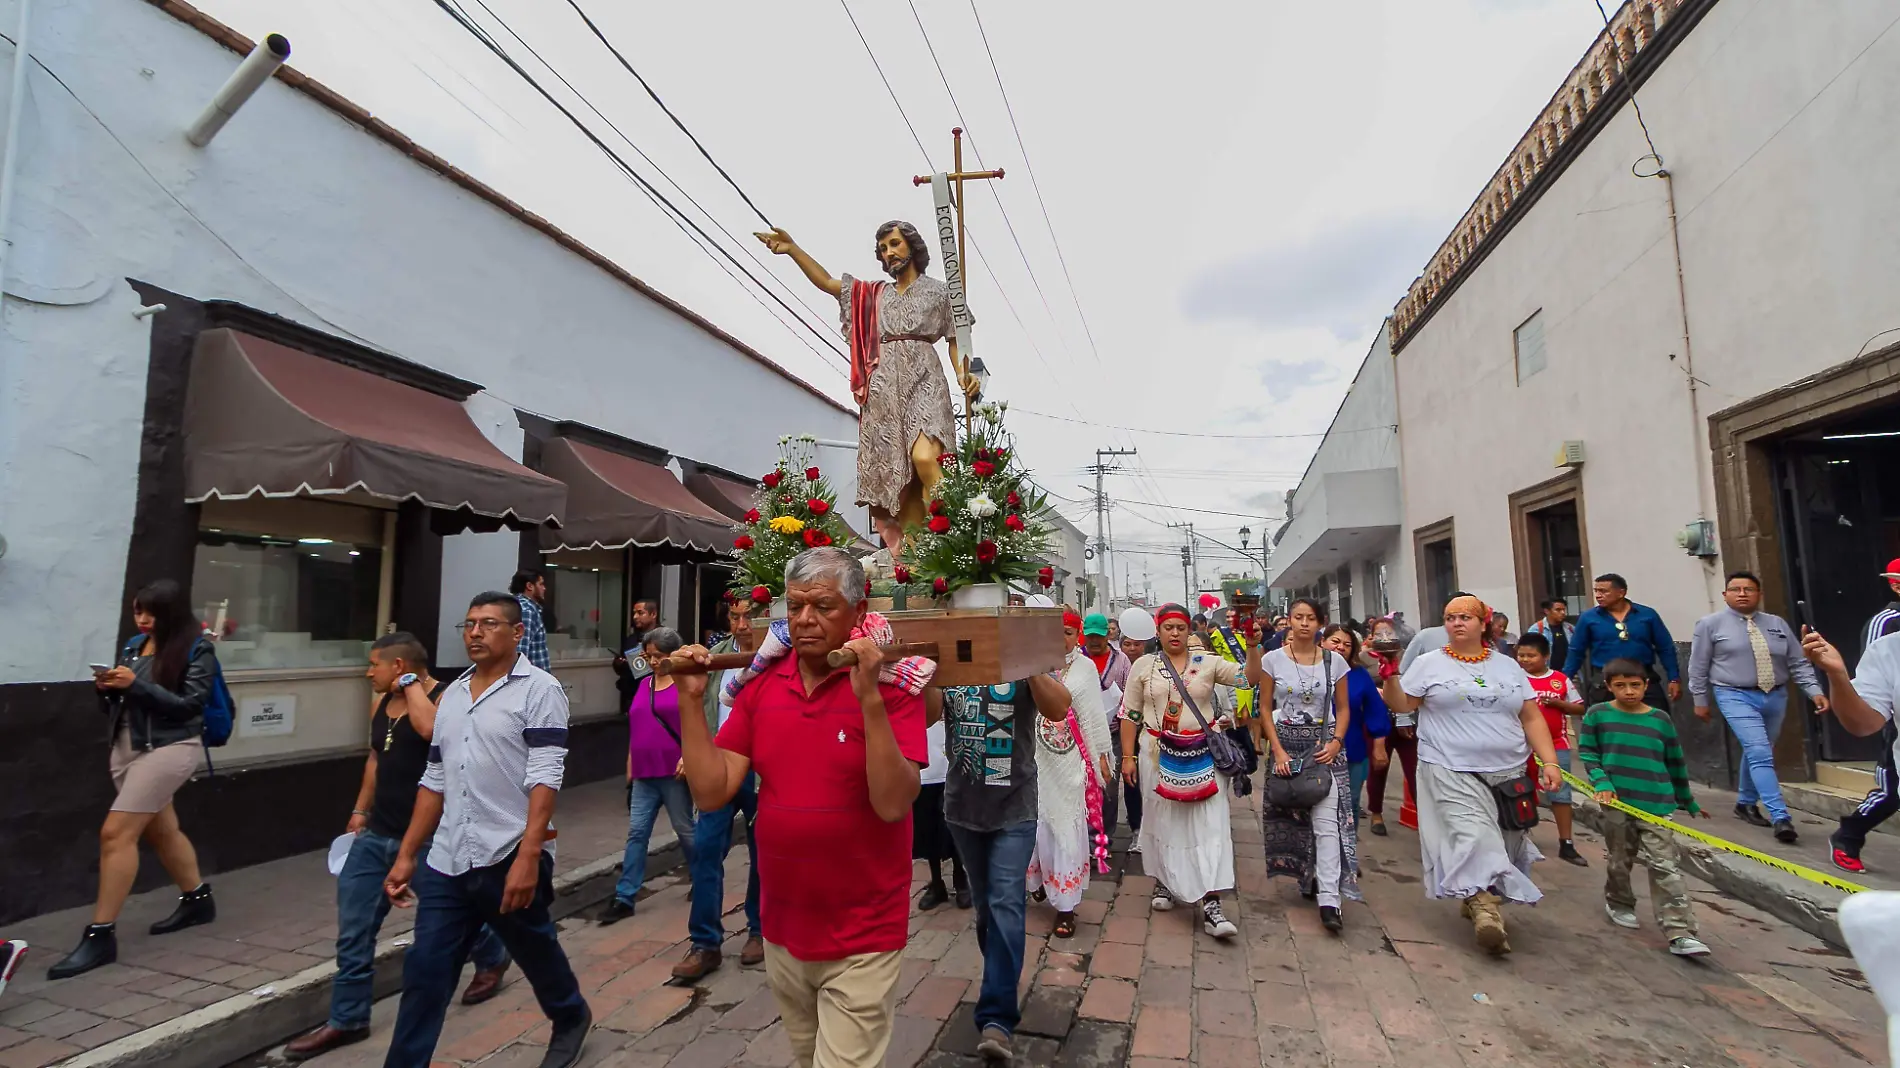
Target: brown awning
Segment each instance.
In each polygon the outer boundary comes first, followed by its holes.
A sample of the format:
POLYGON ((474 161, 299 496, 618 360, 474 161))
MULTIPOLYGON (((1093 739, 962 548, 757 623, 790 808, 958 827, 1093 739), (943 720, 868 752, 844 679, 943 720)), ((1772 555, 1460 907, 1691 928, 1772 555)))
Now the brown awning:
POLYGON ((541 469, 568 485, 568 508, 559 534, 543 537, 546 547, 571 549, 669 546, 703 552, 729 552, 734 536, 733 521, 702 502, 663 466, 563 437, 553 437, 542 443, 541 469))
POLYGON ((525 526, 559 526, 567 497, 566 486, 507 457, 484 436, 458 401, 226 327, 200 333, 194 351, 184 418, 186 499, 343 495, 354 491, 391 501, 418 500, 434 508, 468 512, 525 526))
POLYGON ((698 464, 687 468, 684 484, 699 500, 730 519, 740 521, 755 506, 754 501, 758 486, 755 482, 743 481, 712 471, 698 464))

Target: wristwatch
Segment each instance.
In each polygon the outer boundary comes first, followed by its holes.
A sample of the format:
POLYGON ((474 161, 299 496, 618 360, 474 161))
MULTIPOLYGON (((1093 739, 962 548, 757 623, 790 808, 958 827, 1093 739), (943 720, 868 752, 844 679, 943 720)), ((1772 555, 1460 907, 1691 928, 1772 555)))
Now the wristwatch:
POLYGON ((412 672, 408 672, 399 677, 397 684, 397 689, 403 689, 415 684, 419 681, 419 674, 412 672))

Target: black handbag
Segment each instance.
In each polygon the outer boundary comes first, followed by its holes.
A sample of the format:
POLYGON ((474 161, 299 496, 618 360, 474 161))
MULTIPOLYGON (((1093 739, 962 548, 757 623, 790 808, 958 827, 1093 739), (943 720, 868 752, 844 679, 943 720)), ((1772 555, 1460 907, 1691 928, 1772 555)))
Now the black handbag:
POLYGON ((1264 800, 1271 806, 1293 810, 1308 810, 1321 802, 1332 787, 1335 775, 1331 766, 1316 761, 1291 761, 1291 773, 1285 776, 1271 773, 1265 781, 1264 800))
POLYGON ((1252 791, 1246 757, 1234 740, 1223 731, 1214 730, 1188 692, 1183 682, 1164 653, 1157 660, 1201 726, 1216 770, 1229 777, 1234 796, 1249 796, 1252 791))
POLYGON ((1490 787, 1498 804, 1500 828, 1507 831, 1529 831, 1540 822, 1536 782, 1529 776, 1519 776, 1490 787))

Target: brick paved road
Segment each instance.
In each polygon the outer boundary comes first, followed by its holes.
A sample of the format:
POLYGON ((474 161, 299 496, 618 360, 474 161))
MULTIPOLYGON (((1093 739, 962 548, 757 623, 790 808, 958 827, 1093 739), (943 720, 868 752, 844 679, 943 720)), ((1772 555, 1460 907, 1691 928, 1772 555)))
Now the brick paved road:
MULTIPOLYGON (((1135 873, 1093 884, 1076 938, 1048 939, 1053 912, 1033 907, 1019 1064, 1078 1066, 1381 1066, 1690 1066, 1694 1068, 1821 1068, 1878 1063, 1884 1047, 1880 1013, 1850 958, 1699 883, 1696 902, 1713 963, 1697 964, 1670 958, 1654 930, 1627 933, 1602 918, 1600 842, 1583 839, 1590 870, 1547 861, 1537 875, 1550 896, 1536 909, 1512 909, 1514 956, 1498 962, 1478 955, 1454 905, 1421 900, 1416 839, 1405 830, 1362 842, 1366 906, 1348 905, 1345 937, 1328 936, 1288 883, 1264 879, 1256 810, 1250 801, 1235 805, 1242 938, 1223 946, 1193 928, 1188 910, 1149 914, 1150 880, 1135 873)), ((667 878, 632 920, 604 929, 569 920, 563 937, 600 1022, 586 1062, 604 1068, 789 1064, 789 1055, 761 971, 737 968, 738 936, 728 944, 728 964, 694 991, 665 985, 670 967, 684 950, 685 886, 667 878)), ((975 1066, 970 1011, 981 966, 967 910, 914 915, 890 1066, 975 1066)), ((453 1010, 437 1055, 442 1063, 504 1068, 537 1064, 548 1032, 525 984, 515 981, 491 1006, 453 1010)), ((373 1039, 315 1062, 323 1068, 379 1065, 395 1007, 393 998, 378 1005, 373 1039)), ((728 906, 738 906, 744 874, 739 850, 728 869, 728 906)))

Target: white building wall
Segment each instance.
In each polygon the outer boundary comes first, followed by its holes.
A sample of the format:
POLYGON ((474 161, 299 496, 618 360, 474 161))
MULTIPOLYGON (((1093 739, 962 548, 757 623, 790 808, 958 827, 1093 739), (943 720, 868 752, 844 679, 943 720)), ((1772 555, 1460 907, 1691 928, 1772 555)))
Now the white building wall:
MULTIPOLYGON (((150 334, 127 277, 197 298, 235 300, 484 384, 492 404, 590 424, 736 471, 765 470, 784 432, 854 439, 856 420, 495 207, 441 177, 280 81, 268 82, 206 150, 190 147, 181 132, 240 60, 202 34, 140 0, 75 0, 35 8, 33 55, 60 80, 32 67, 20 141, 20 166, 0 344, 0 533, 10 545, 0 569, 0 683, 81 679, 87 662, 113 650, 133 508, 150 334), (691 383, 717 383, 718 407, 700 402, 691 383), (768 414, 737 422, 717 414, 735 409, 768 414)), ((445 569, 444 596, 480 575, 479 587, 505 582, 514 564, 481 553, 445 569)), ((15 24, 15 3, 0 0, 0 26, 15 24)), ((855 499, 853 479, 842 470, 841 497, 855 499)))
POLYGON ((1704 564, 1675 547, 1673 533, 1712 503, 1706 420, 1710 413, 1853 357, 1871 335, 1900 324, 1900 201, 1893 176, 1900 162, 1900 37, 1887 32, 1900 8, 1889 2, 1776 7, 1718 3, 1637 92, 1643 113, 1674 178, 1696 374, 1702 380, 1700 421, 1690 411, 1663 181, 1634 177, 1631 164, 1651 150, 1625 106, 1396 354, 1407 530, 1454 517, 1459 585, 1526 618, 1517 597, 1506 496, 1555 476, 1553 453, 1565 438, 1586 441, 1582 478, 1590 567, 1625 574, 1636 599, 1656 607, 1678 635, 1717 602, 1719 563, 1704 564), (1548 351, 1548 369, 1519 384, 1514 368, 1513 329, 1541 308, 1548 351))

